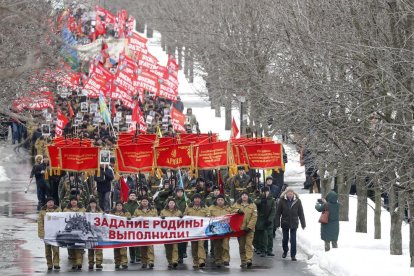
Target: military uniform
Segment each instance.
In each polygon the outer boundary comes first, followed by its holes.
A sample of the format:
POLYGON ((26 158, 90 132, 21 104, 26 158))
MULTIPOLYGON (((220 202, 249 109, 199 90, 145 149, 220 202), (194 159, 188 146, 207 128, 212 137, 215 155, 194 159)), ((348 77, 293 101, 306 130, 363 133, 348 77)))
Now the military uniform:
POLYGON ((241 194, 241 192, 248 188, 248 184, 250 183, 250 178, 248 175, 244 174, 241 176, 238 174, 233 177, 229 179, 230 191, 230 197, 234 199, 234 200, 239 198, 241 194))
MULTIPOLYGON (((177 207, 183 215, 184 211, 185 213, 186 208, 188 205, 189 201, 188 199, 186 200, 184 196, 184 195, 180 198, 177 196, 174 197, 176 204, 177 207)), ((178 246, 178 256, 179 260, 178 261, 179 263, 183 263, 183 259, 187 257, 187 242, 182 242, 184 243, 178 243, 177 248, 178 246)))
POLYGON ((240 210, 244 212, 244 218, 242 224, 241 229, 243 229, 247 232, 245 235, 238 238, 239 245, 239 249, 241 261, 241 267, 247 266, 251 266, 252 262, 253 254, 253 242, 255 227, 257 219, 257 208, 253 201, 249 198, 247 203, 243 203, 240 198, 232 207, 234 212, 240 210))
MULTIPOLYGON (((81 249, 68 249, 69 260, 70 259, 72 263, 72 268, 75 268, 76 266, 79 268, 83 267, 82 266, 83 256, 82 254, 83 250, 81 249)), ((71 207, 69 202, 69 205, 62 211, 65 212, 83 212, 87 211, 82 207, 82 205, 78 205, 78 207, 71 207)))
MULTIPOLYGON (((218 239, 212 240, 212 247, 213 245, 215 264, 218 266, 229 263, 230 262, 229 245, 229 238, 225 238, 223 239, 218 239)), ((226 204, 222 207, 218 206, 215 201, 215 203, 211 206, 209 208, 209 212, 211 217, 216 217, 223 216, 229 214, 231 214, 232 210, 230 206, 226 204)))
POLYGON ((255 203, 257 207, 258 215, 256 226, 255 238, 256 240, 256 246, 257 250, 261 252, 263 257, 268 254, 272 254, 273 248, 273 222, 275 217, 276 209, 275 205, 275 201, 270 193, 268 197, 263 197, 255 199, 255 203))
POLYGON ((163 190, 159 191, 158 195, 155 200, 156 207, 159 213, 162 211, 165 206, 165 203, 168 197, 173 195, 173 189, 171 188, 164 188, 163 190))
MULTIPOLYGON (((213 205, 214 205, 214 203, 217 198, 214 194, 214 192, 211 192, 207 197, 205 201, 206 206, 209 207, 213 205)), ((230 196, 229 198, 226 194, 224 200, 225 200, 225 204, 226 204, 230 205, 231 203, 230 196)))
MULTIPOLYGON (((206 257, 206 253, 204 247, 204 241, 192 241, 191 243, 193 262, 193 267, 204 267, 205 265, 206 257)), ((205 205, 201 203, 201 205, 197 206, 192 203, 185 209, 184 215, 200 217, 205 217, 209 216, 209 211, 205 206, 205 205)))
MULTIPOLYGON (((127 268, 128 266, 128 260, 127 251, 127 247, 122 247, 124 248, 114 248, 114 257, 115 267, 116 269, 120 267, 121 264, 123 268, 127 268)), ((131 217, 130 213, 125 210, 119 211, 118 211, 114 209, 114 210, 111 211, 112 216, 113 215, 130 218, 131 217)))
MULTIPOLYGON (((168 260, 169 267, 173 266, 176 267, 178 262, 178 248, 177 244, 165 244, 166 254, 167 262, 168 260)), ((181 211, 176 207, 172 210, 168 209, 168 205, 161 211, 160 216, 163 217, 178 217, 182 215, 181 211)))
MULTIPOLYGON (((139 262, 140 260, 140 252, 139 247, 131 247, 127 248, 129 249, 130 262, 132 263, 139 262)), ((124 209, 131 214, 134 214, 139 205, 137 200, 133 201, 129 200, 125 203, 124 204, 124 209)))
MULTIPOLYGON (((102 268, 103 258, 103 250, 101 249, 88 249, 88 258, 89 268, 93 267, 96 262, 96 268, 102 268)), ((90 207, 89 206, 86 210, 86 212, 93 213, 102 213, 102 210, 97 206, 95 211, 92 211, 90 207)))
MULTIPOLYGON (((53 246, 45 243, 45 255, 47 263, 47 264, 49 271, 53 267, 56 269, 60 269, 60 264, 59 266, 60 261, 59 254, 59 247, 57 246, 53 246)), ((52 208, 47 208, 47 204, 41 208, 41 209, 38 216, 38 234, 39 238, 44 239, 45 232, 44 231, 44 218, 46 214, 46 213, 55 212, 61 212, 61 209, 57 206, 56 205, 52 208)))
MULTIPOLYGON (((145 265, 149 265, 151 269, 152 268, 154 264, 154 258, 155 260, 154 253, 154 246, 150 245, 152 246, 143 246, 139 247, 140 249, 141 256, 143 268, 147 266, 145 265)), ((147 207, 149 208, 144 210, 142 206, 138 207, 135 211, 133 216, 136 217, 156 217, 157 215, 157 210, 150 205, 147 207)))

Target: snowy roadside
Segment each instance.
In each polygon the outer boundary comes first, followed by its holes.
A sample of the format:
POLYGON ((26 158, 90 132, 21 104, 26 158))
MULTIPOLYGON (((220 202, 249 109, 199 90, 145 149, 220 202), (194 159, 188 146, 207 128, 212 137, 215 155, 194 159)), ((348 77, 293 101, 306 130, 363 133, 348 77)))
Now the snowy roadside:
MULTIPOLYGON (((339 249, 332 249, 328 252, 324 252, 324 243, 320 238, 320 225, 318 221, 320 213, 316 211, 314 207, 316 202, 320 195, 316 194, 301 194, 300 196, 304 209, 307 226, 304 231, 300 230, 297 234, 298 244, 308 255, 313 256, 308 261, 309 265, 317 265, 323 269, 328 271, 334 275, 352 276, 367 275, 385 276, 392 275, 414 275, 414 268, 409 267, 410 262, 409 249, 409 224, 403 223, 402 231, 403 239, 403 255, 399 256, 392 256, 389 254, 390 230, 390 214, 384 209, 382 210, 381 221, 382 239, 378 240, 374 239, 374 209, 368 206, 368 233, 356 233, 355 230, 357 207, 357 197, 350 197, 349 222, 340 222, 340 231, 338 243, 339 249)), ((374 206, 373 202, 369 200, 369 205, 374 206)))

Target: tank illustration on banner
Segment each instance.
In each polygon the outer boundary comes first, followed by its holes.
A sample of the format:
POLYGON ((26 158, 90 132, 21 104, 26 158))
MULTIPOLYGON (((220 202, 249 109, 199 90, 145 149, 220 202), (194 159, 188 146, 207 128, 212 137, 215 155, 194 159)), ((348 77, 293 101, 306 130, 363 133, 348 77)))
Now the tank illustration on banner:
POLYGON ((69 216, 69 219, 65 219, 66 226, 63 231, 59 231, 56 236, 56 240, 58 244, 58 246, 76 249, 86 248, 88 249, 96 247, 98 244, 98 236, 92 228, 90 222, 88 222, 85 216, 80 214, 76 214, 73 216, 69 216))

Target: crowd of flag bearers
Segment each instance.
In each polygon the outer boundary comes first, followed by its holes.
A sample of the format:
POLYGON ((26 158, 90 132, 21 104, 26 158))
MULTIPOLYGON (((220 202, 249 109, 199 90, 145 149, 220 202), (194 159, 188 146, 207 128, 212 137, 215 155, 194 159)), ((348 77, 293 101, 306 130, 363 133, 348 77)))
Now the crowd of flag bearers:
MULTIPOLYGON (((281 192, 277 193, 277 199, 272 194, 272 189, 276 188, 272 183, 272 177, 266 179, 266 183, 258 190, 251 186, 252 182, 243 183, 244 171, 240 169, 241 173, 235 176, 231 181, 238 182, 236 187, 228 190, 237 192, 238 198, 233 198, 217 186, 213 186, 209 193, 198 191, 194 189, 192 193, 185 191, 184 187, 177 187, 171 192, 171 180, 156 194, 156 201, 147 189, 129 190, 128 198, 125 202, 116 201, 110 214, 126 218, 143 217, 159 217, 159 218, 192 216, 199 217, 218 217, 238 213, 244 216, 241 228, 245 233, 238 238, 241 268, 252 268, 254 250, 262 257, 273 256, 273 242, 275 227, 280 226, 280 217, 284 222, 284 210, 277 209, 276 202, 281 192)), ((176 269, 187 257, 187 249, 190 244, 193 269, 205 268, 209 253, 214 266, 218 268, 230 265, 230 253, 229 238, 224 237, 220 239, 205 240, 171 244, 165 244, 165 253, 169 269, 176 269)), ((40 238, 44 239, 44 217, 47 212, 81 212, 104 213, 95 197, 91 197, 87 202, 80 202, 80 195, 72 195, 69 199, 66 206, 61 206, 52 198, 48 198, 46 204, 39 212, 38 229, 40 238)), ((142 269, 153 269, 155 264, 154 249, 153 245, 119 248, 114 249, 114 262, 116 270, 128 268, 128 264, 141 263, 142 269)), ((49 270, 60 270, 59 251, 58 247, 45 244, 45 254, 49 270)), ((103 249, 88 249, 88 270, 99 270, 103 268, 103 249)), ((81 270, 85 251, 81 249, 68 249, 68 255, 73 270, 81 270)), ((304 226, 303 210, 299 210, 301 222, 304 226)), ((284 241, 284 258, 288 248, 284 241)), ((295 255, 296 248, 291 248, 295 255)), ((293 254, 291 260, 296 260, 293 254)), ((203 182, 204 178, 197 181, 203 182)), ((288 201, 290 205, 294 201, 288 201)))

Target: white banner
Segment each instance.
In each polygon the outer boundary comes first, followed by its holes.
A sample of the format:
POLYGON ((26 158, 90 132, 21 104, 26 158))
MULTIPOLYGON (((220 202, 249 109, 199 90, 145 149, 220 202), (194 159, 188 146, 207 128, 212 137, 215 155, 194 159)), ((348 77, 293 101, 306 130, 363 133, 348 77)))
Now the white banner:
POLYGON ((113 248, 131 246, 142 246, 146 245, 174 243, 188 241, 219 238, 242 235, 244 231, 240 231, 240 227, 243 219, 243 215, 235 214, 212 218, 210 217, 198 217, 186 216, 182 218, 174 217, 162 219, 158 217, 140 217, 128 219, 124 217, 105 214, 89 213, 77 213, 66 212, 62 213, 47 213, 44 218, 45 236, 45 243, 61 247, 76 248, 113 248))

